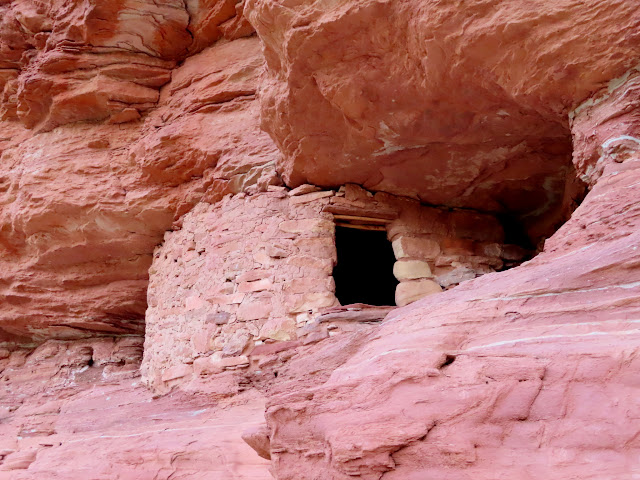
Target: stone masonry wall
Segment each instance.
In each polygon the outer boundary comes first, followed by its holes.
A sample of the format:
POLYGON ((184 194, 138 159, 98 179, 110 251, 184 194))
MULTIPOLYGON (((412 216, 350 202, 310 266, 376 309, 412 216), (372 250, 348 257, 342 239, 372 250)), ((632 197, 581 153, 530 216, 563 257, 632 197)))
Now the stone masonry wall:
POLYGON ((309 198, 288 196, 285 190, 272 187, 272 191, 250 196, 243 194, 227 197, 216 205, 200 204, 186 216, 181 230, 167 234, 163 246, 157 249, 150 275, 143 375, 155 386, 169 386, 179 379, 191 376, 195 367, 201 370, 206 362, 206 368, 236 368, 247 364, 246 353, 266 341, 286 341, 295 338, 297 323, 306 323, 319 308, 337 305, 332 273, 336 258, 334 239, 334 225, 330 214, 320 211, 328 201, 313 195, 309 198))
POLYGON ((511 262, 523 260, 525 253, 523 249, 514 245, 504 245, 504 230, 499 221, 491 215, 465 210, 455 210, 426 207, 414 201, 398 201, 399 216, 387 226, 388 236, 392 243, 395 256, 397 260, 394 266, 394 274, 400 282, 396 290, 396 304, 400 306, 406 305, 427 295, 451 288, 466 280, 470 280, 482 275, 500 270, 511 262))

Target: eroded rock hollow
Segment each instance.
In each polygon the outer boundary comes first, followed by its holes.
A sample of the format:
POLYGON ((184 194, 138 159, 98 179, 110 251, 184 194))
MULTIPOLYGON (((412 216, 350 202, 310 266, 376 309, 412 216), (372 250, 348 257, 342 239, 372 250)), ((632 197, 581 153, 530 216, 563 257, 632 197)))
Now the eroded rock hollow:
POLYGON ((423 2, 412 0, 121 0, 0 0, 0 479, 268 479, 291 480, 530 479, 633 479, 640 474, 640 254, 637 247, 640 236, 640 9, 635 0, 423 2))

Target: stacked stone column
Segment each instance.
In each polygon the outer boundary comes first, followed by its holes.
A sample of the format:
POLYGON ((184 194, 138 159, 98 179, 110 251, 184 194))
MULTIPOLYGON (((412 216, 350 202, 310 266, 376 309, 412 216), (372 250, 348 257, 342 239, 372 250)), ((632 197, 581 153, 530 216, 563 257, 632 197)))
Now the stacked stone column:
POLYGON ((394 266, 394 274, 400 283, 396 290, 396 304, 402 307, 421 298, 444 290, 481 275, 493 272, 503 267, 503 257, 523 256, 523 252, 513 247, 505 247, 504 242, 504 231, 499 221, 492 215, 463 210, 452 210, 427 207, 415 202, 403 202, 398 218, 388 226, 388 236, 391 241, 397 261, 394 266))

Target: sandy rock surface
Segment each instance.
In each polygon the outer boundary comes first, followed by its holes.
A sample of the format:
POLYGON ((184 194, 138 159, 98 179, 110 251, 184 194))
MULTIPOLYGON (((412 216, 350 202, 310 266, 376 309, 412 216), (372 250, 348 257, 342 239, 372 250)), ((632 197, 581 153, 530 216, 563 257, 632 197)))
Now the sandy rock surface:
POLYGON ((118 340, 89 340, 77 342, 49 341, 33 352, 19 351, 0 361, 0 480, 91 478, 97 480, 129 479, 143 480, 176 478, 207 479, 214 478, 268 480, 267 461, 259 458, 241 439, 242 431, 260 423, 263 418, 264 400, 254 392, 236 392, 235 397, 174 394, 157 399, 141 384, 138 371, 142 350, 141 338, 131 337, 118 340))

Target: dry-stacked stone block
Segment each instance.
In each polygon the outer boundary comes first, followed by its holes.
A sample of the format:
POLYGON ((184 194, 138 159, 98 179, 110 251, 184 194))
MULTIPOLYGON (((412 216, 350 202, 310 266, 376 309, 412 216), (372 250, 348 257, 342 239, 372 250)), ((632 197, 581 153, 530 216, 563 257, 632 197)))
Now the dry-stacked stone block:
POLYGON ((424 206, 414 201, 399 201, 398 206, 398 217, 388 225, 387 230, 397 261, 394 267, 394 273, 399 282, 396 292, 396 304, 402 306, 425 296, 450 288, 466 280, 501 269, 503 265, 504 231, 499 221, 493 215, 464 210, 452 210, 424 206))

